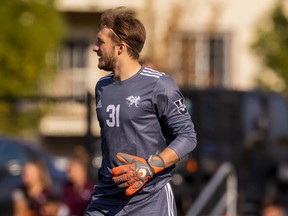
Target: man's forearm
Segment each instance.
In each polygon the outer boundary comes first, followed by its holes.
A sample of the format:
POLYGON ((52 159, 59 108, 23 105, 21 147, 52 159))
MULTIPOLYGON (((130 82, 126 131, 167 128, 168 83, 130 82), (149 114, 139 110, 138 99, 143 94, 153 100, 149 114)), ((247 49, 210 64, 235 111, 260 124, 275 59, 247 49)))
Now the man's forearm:
POLYGON ((175 151, 168 147, 166 148, 162 151, 162 152, 158 154, 162 159, 164 161, 165 167, 169 167, 173 165, 179 161, 179 157, 175 151))

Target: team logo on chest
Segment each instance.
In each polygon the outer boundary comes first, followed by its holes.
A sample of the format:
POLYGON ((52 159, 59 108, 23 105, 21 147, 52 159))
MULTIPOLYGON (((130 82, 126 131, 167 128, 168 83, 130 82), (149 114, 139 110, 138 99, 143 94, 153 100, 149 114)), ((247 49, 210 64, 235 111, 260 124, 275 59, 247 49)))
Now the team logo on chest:
POLYGON ((138 108, 138 106, 140 102, 140 96, 130 96, 126 98, 126 102, 129 106, 129 107, 133 105, 134 104, 136 108, 137 106, 138 108))

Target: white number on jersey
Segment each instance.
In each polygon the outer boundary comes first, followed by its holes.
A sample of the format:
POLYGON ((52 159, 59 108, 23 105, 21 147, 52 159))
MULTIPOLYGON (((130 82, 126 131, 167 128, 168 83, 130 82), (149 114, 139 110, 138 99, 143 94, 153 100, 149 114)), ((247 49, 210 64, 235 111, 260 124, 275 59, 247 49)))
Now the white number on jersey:
POLYGON ((106 109, 106 112, 110 113, 109 114, 109 119, 106 120, 107 125, 110 127, 119 127, 119 119, 120 105, 118 104, 117 106, 113 105, 108 105, 106 109))

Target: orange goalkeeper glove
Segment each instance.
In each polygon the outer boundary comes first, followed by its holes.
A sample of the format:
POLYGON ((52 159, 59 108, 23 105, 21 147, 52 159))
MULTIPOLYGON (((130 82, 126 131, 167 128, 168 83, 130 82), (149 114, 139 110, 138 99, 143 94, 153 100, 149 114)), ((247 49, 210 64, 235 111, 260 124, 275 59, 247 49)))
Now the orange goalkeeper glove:
POLYGON ((156 174, 163 170, 165 166, 163 159, 158 155, 151 155, 148 160, 140 157, 120 152, 117 154, 117 158, 126 164, 119 166, 112 169, 113 178, 112 178, 115 183, 121 188, 127 188, 125 192, 128 196, 132 195, 139 190, 156 174))

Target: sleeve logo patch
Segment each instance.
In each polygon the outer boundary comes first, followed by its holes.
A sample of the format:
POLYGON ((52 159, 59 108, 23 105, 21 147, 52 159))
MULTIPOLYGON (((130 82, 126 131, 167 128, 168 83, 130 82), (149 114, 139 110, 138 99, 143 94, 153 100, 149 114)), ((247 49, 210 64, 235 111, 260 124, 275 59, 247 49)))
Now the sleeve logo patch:
POLYGON ((179 113, 182 114, 183 114, 187 113, 187 109, 185 104, 183 98, 182 98, 178 100, 173 103, 175 104, 177 108, 179 113))

